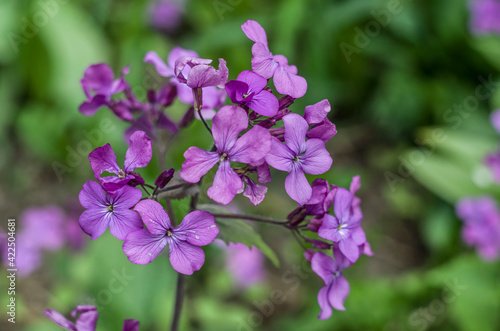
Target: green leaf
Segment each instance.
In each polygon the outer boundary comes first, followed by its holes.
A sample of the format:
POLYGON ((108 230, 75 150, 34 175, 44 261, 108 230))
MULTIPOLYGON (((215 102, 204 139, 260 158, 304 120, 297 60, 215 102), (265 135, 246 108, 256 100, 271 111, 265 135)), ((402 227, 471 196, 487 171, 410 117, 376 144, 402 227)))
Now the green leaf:
MULTIPOLYGON (((220 230, 218 238, 222 240, 227 244, 231 243, 242 243, 246 245, 250 248, 254 246, 261 250, 273 263, 277 267, 279 267, 279 260, 276 254, 263 240, 259 233, 257 233, 253 227, 243 220, 235 218, 217 218, 216 222, 220 230)), ((199 205, 198 208, 212 213, 219 213, 230 214, 230 212, 225 208, 214 205, 205 204, 203 205, 199 205)))

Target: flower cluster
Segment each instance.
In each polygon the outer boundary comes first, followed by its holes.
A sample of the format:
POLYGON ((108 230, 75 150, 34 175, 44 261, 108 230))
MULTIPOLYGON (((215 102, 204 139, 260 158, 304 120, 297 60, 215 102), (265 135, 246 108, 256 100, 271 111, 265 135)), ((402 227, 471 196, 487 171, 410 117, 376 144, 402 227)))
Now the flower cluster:
MULTIPOLYGON (((325 283, 318 296, 322 320, 330 317, 333 309, 344 310, 343 304, 350 287, 341 272, 356 262, 361 254, 372 255, 361 225, 362 216, 359 199, 355 195, 360 186, 360 176, 354 177, 349 190, 328 184, 327 179, 317 178, 311 184, 306 175, 321 175, 330 171, 333 161, 326 145, 338 132, 328 117, 331 111, 330 102, 325 99, 294 113, 291 108, 296 99, 306 95, 307 83, 285 56, 272 54, 269 49, 266 32, 256 21, 248 21, 241 26, 244 34, 253 42, 251 68, 238 74, 235 80, 228 81, 229 73, 225 59, 220 58, 218 68, 211 65, 212 60, 200 58, 196 52, 175 47, 164 62, 155 52, 148 52, 143 60, 153 65, 160 76, 170 78, 158 91, 149 90, 147 102, 138 101, 124 77, 129 68, 124 69, 117 80, 106 64, 91 65, 86 71, 82 83, 87 99, 80 107, 82 114, 91 115, 101 106, 109 107, 119 119, 132 123, 125 136, 130 145, 122 168, 118 164, 114 152, 109 143, 90 152, 89 159, 96 181, 87 181, 80 193, 80 202, 87 210, 80 216, 80 227, 95 240, 109 227, 111 234, 123 242, 123 251, 131 262, 137 264, 150 264, 168 245, 170 261, 176 272, 189 275, 201 268, 206 258, 200 247, 212 243, 220 232, 214 220, 224 216, 197 209, 196 204, 201 183, 212 168, 218 168, 206 193, 211 200, 224 205, 231 203, 237 194, 241 194, 258 206, 265 198, 273 169, 285 173, 284 190, 298 205, 288 216, 286 221, 269 221, 289 229, 305 251, 305 257, 325 283), (152 158, 154 140, 158 145, 159 159, 163 159, 170 140, 164 141, 159 134, 161 130, 170 132, 171 137, 189 125, 195 117, 202 121, 212 144, 203 147, 191 146, 185 151, 182 166, 174 180, 174 169, 166 170, 150 186, 136 170, 147 166, 152 158), (181 196, 191 196, 191 210, 177 226, 158 201, 161 194, 181 187, 198 188, 181 196), (167 109, 176 98, 190 106, 178 124, 170 119, 167 109), (232 104, 225 104, 227 95, 232 104), (124 98, 116 96, 123 92, 124 98)), ((260 280, 264 273, 253 273, 253 279, 239 282, 242 287, 260 280)), ((261 255, 257 255, 255 266, 262 265, 261 255)), ((169 195, 166 199, 177 199, 169 195)))
MULTIPOLYGON (((210 213, 201 211, 194 211, 186 216, 183 221, 177 228, 173 228, 167 214, 159 203, 153 200, 142 200, 142 191, 134 186, 144 186, 146 181, 137 173, 132 171, 139 167, 144 167, 148 165, 152 156, 152 142, 143 131, 137 131, 130 138, 130 145, 127 151, 123 169, 118 166, 114 152, 109 144, 97 148, 89 154, 89 158, 95 177, 99 183, 90 180, 85 183, 79 195, 80 202, 87 210, 80 215, 79 223, 83 231, 95 239, 101 236, 108 227, 112 235, 119 239, 124 241, 123 250, 131 262, 138 264, 146 264, 152 262, 168 243, 170 251, 170 260, 173 267, 178 272, 189 275, 200 269, 204 262, 204 254, 202 249, 198 247, 211 243, 219 233, 213 217, 210 213), (103 171, 115 175, 102 177, 103 171)), ((172 176, 173 169, 161 174, 155 182, 155 191, 164 186, 172 176)))

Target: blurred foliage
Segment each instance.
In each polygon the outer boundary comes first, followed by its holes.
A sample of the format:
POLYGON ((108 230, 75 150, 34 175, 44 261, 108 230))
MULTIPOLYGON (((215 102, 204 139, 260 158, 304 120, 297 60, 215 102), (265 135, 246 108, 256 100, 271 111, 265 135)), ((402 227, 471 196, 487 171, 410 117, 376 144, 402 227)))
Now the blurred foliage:
MULTIPOLYGON (((152 85, 150 67, 141 62, 147 51, 154 50, 165 57, 174 45, 196 50, 202 58, 226 58, 232 79, 250 66, 251 44, 239 27, 247 18, 259 21, 267 30, 271 52, 286 55, 308 82, 308 93, 292 107, 300 114, 306 106, 328 97, 333 109, 331 118, 340 133, 327 145, 334 158, 334 169, 323 177, 345 188, 356 173, 362 176, 364 227, 376 256, 363 258, 344 274, 352 286, 345 312, 336 312, 328 322, 315 319, 320 310, 315 298, 322 282, 303 262, 301 250, 287 235, 269 226, 257 226, 258 232, 246 244, 260 245, 271 259, 281 261, 279 270, 268 261, 269 278, 264 284, 240 291, 224 268, 221 248, 212 245, 206 249, 207 259, 203 268, 189 279, 182 329, 211 330, 499 330, 500 265, 482 262, 460 242, 460 224, 454 215, 453 203, 465 195, 492 194, 500 199, 500 193, 481 164, 485 154, 497 148, 498 138, 487 121, 489 110, 500 107, 500 93, 495 87, 488 98, 479 101, 473 111, 457 112, 455 105, 464 106, 468 97, 474 98, 482 77, 496 82, 500 68, 500 36, 470 36, 466 0, 385 1, 371 0, 188 1, 183 23, 173 35, 161 35, 149 27, 147 13, 148 1, 85 0, 60 2, 46 23, 33 29, 34 16, 56 0, 5 0, 0 3, 0 135, 0 205, 7 215, 17 215, 28 206, 55 203, 62 205, 74 202, 85 179, 93 177, 87 160, 88 144, 94 148, 110 142, 120 163, 126 151, 122 133, 126 126, 105 109, 93 117, 85 117, 76 110, 84 97, 78 82, 88 64, 107 62, 118 72, 126 65, 132 66, 127 78, 141 98, 152 85), (454 281, 466 287, 452 300, 442 298, 454 281), (276 290, 283 292, 285 300, 265 308, 276 290), (54 170, 54 162, 69 167, 59 179, 54 170), (400 3, 397 14, 384 15, 393 1, 400 3), (113 121, 112 129, 97 132, 106 120, 113 121), (24 37, 22 44, 13 44, 13 34, 24 37), (341 45, 347 45, 356 51, 347 56, 341 45), (227 4, 223 13, 215 3, 227 4)), ((67 315, 76 304, 97 302, 100 312, 98 330, 119 330, 125 317, 141 320, 141 330, 163 330, 170 321, 176 277, 165 258, 143 267, 128 263, 119 241, 107 234, 77 254, 64 251, 46 256, 44 268, 18 283, 19 325, 21 330, 54 330, 54 325, 42 315, 43 308, 54 308, 67 315), (122 269, 133 278, 108 300, 103 292, 122 269)), ((295 206, 287 197, 277 174, 264 203, 249 212, 282 219, 295 206)), ((169 165, 178 169, 183 160, 182 154, 189 145, 207 147, 203 125, 196 123, 180 134, 167 159, 169 165)), ((154 166, 141 170, 146 180, 154 180, 158 168, 154 166)), ((179 118, 187 106, 176 103, 172 109, 173 117, 179 118)), ((243 211, 250 210, 248 201, 238 198, 235 205, 243 211)), ((180 203, 174 207, 179 215, 186 207, 180 203)))

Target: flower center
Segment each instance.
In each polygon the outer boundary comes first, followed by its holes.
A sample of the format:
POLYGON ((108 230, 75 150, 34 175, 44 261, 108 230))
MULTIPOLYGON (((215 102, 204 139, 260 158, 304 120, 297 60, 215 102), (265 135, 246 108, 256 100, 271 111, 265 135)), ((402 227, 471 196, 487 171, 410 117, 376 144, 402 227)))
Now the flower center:
POLYGON ((337 228, 338 232, 339 231, 346 227, 346 225, 344 224, 339 224, 337 228))
POLYGON ((120 171, 118 175, 119 178, 124 178, 126 177, 126 173, 122 170, 120 168, 120 171))
POLYGON ((334 272, 333 276, 334 274, 334 277, 337 277, 341 274, 339 273, 341 272, 338 271, 334 272))
POLYGON ((228 159, 228 155, 226 153, 222 152, 220 154, 220 160, 221 162, 227 159, 228 159))
POLYGON ((172 233, 171 230, 167 230, 166 236, 167 235, 168 237, 172 237, 172 233))
POLYGON ((113 205, 109 204, 111 205, 108 205, 107 209, 111 212, 115 211, 114 210, 113 205))
POLYGON ((298 162, 300 161, 298 156, 297 156, 293 158, 293 161, 298 162))

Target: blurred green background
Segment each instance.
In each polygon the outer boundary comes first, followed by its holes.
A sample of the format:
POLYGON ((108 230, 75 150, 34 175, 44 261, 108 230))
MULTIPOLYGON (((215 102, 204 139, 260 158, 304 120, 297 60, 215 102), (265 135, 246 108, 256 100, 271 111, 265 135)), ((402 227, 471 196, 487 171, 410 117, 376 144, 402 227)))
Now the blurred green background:
MULTIPOLYGON (((203 268, 188 280, 188 295, 180 329, 191 330, 500 330, 500 265, 481 261, 460 239, 461 224, 454 214, 454 203, 463 196, 489 193, 500 198, 500 190, 493 185, 481 160, 498 146, 498 137, 488 122, 489 111, 499 107, 500 36, 472 36, 468 28, 468 5, 465 0, 390 1, 368 0, 283 0, 275 1, 253 0, 187 1, 181 24, 173 34, 160 34, 149 25, 148 0, 126 1, 101 0, 59 1, 51 17, 33 31, 25 28, 50 1, 4 0, 0 3, 0 205, 3 217, 17 217, 25 208, 55 204, 65 207, 76 203, 82 184, 92 176, 83 142, 88 140, 84 134, 98 127, 104 119, 111 119, 114 128, 100 141, 90 141, 94 148, 110 142, 122 161, 126 150, 122 134, 127 125, 102 108, 95 117, 85 117, 76 110, 84 98, 79 82, 87 65, 106 61, 117 73, 126 65, 132 65, 128 79, 140 99, 152 83, 150 68, 141 61, 150 49, 165 57, 174 45, 195 50, 201 57, 227 60, 231 79, 250 67, 251 44, 239 27, 248 19, 258 20, 266 29, 273 54, 284 54, 308 82, 308 92, 291 109, 302 114, 304 107, 326 98, 332 103, 331 119, 337 126, 338 134, 327 144, 335 162, 331 171, 323 177, 340 186, 348 186, 353 175, 362 175, 363 226, 375 255, 363 258, 344 273, 352 288, 343 312, 335 312, 327 322, 316 319, 319 309, 316 296, 323 283, 303 261, 301 249, 285 231, 259 224, 259 232, 281 260, 279 269, 268 260, 266 282, 240 292, 223 265, 221 248, 206 247, 207 260, 203 268), (266 311, 263 307, 278 289, 286 298, 266 311), (379 16, 394 2, 400 3, 397 15, 379 16), (58 177, 54 170, 54 163, 67 165, 69 170, 58 177), (477 90, 486 81, 493 81, 484 88, 480 97, 477 90)), ((14 330, 54 330, 58 328, 41 313, 50 307, 67 315, 76 305, 97 303, 100 307, 98 330, 120 330, 124 318, 141 320, 141 330, 164 330, 170 324, 175 289, 175 273, 164 258, 142 267, 127 262, 119 241, 108 233, 77 253, 66 250, 45 255, 44 266, 28 277, 18 280, 18 321, 14 330), (108 298, 96 299, 101 290, 108 288, 116 273, 130 275, 121 289, 108 298)), ((285 193, 277 173, 265 201, 252 210, 248 201, 238 197, 234 202, 243 211, 280 218, 295 206, 285 193)), ((180 136, 177 144, 169 153, 166 164, 178 169, 185 149, 207 138, 200 123, 196 123, 180 136)), ((142 172, 151 181, 159 169, 153 165, 142 172)), ((2 318, 0 330, 13 328, 2 318)), ((7 302, 6 292, 1 290, 1 302, 7 302)))

